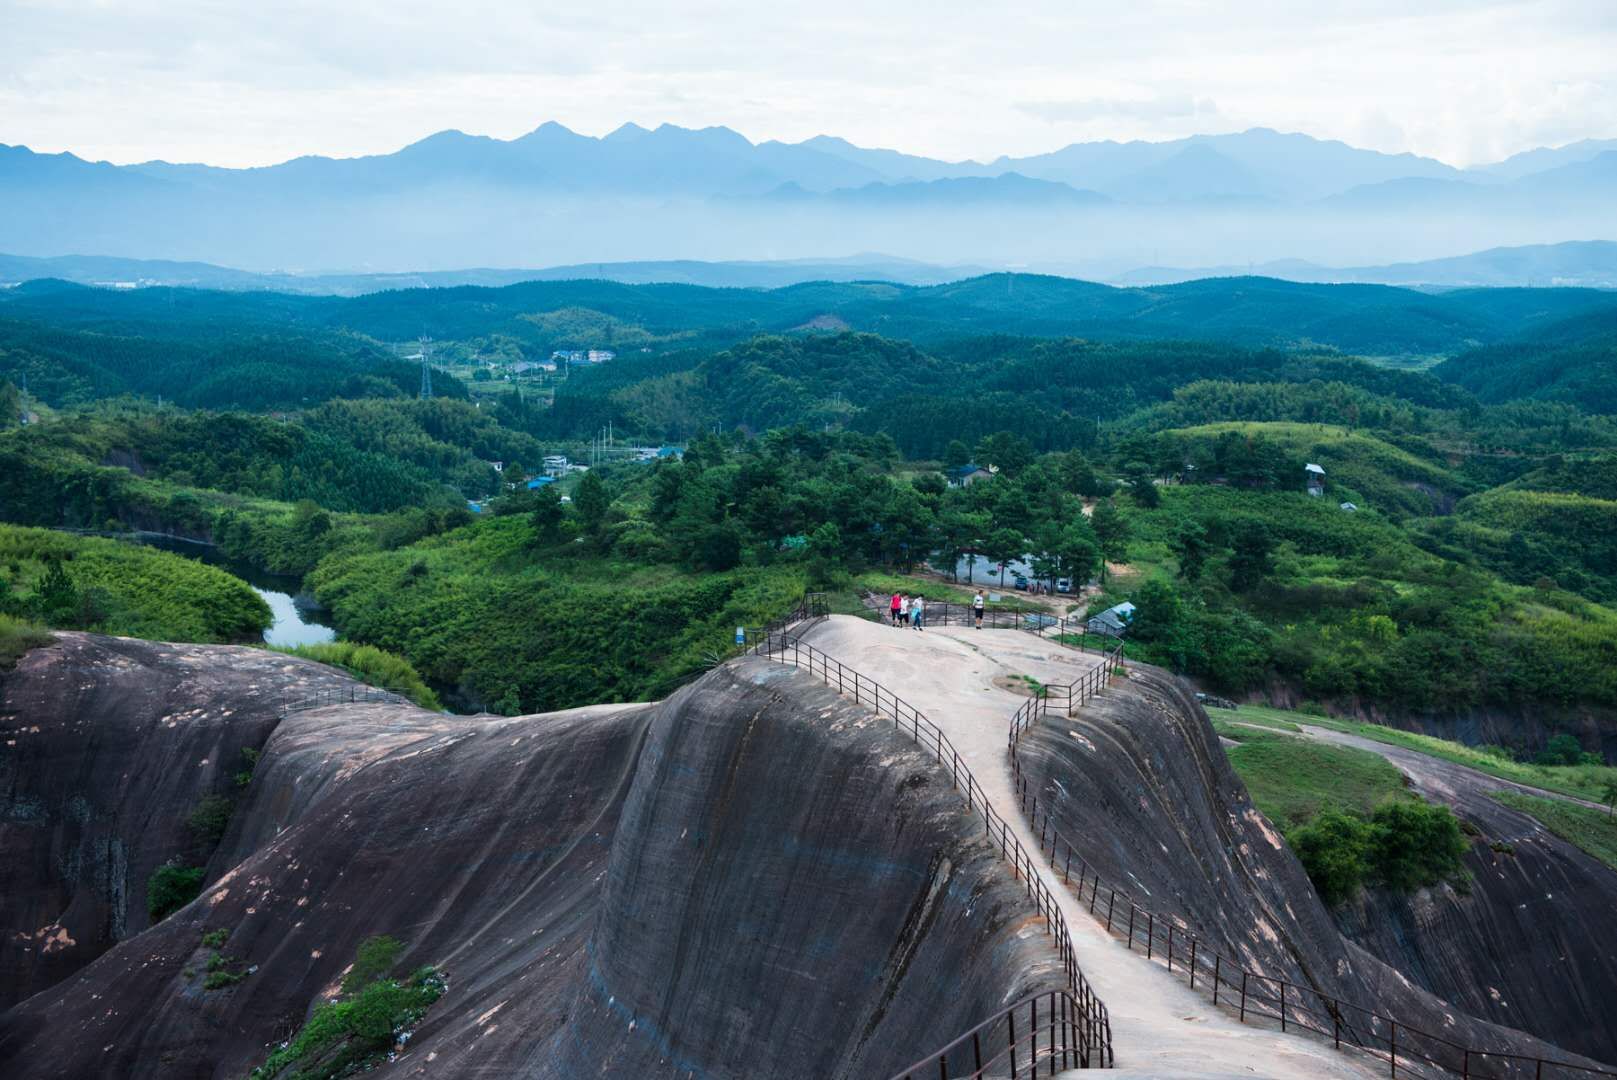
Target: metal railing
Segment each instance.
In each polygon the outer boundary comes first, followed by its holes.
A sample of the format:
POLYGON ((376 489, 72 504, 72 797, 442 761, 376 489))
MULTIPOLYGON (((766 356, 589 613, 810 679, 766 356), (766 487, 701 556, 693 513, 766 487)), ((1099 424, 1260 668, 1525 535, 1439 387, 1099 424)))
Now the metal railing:
MULTIPOLYGON (((1027 631, 1042 636, 1075 637, 1078 641, 1063 643, 1086 653, 1112 652, 1121 643, 1118 637, 1088 631, 1087 618, 1080 616, 1058 616, 1045 611, 985 606, 982 625, 986 629, 1011 629, 1027 631)), ((928 603, 923 606, 923 625, 931 627, 976 625, 973 606, 944 602, 928 603)), ((881 605, 878 598, 877 606, 868 609, 885 621, 891 621, 890 609, 881 605)))
POLYGON ((385 688, 356 684, 349 686, 322 690, 307 698, 282 700, 280 714, 284 719, 290 712, 303 711, 339 704, 370 703, 413 704, 403 689, 385 688))
POLYGON ((1338 1050, 1346 1043, 1385 1062, 1390 1076, 1457 1075, 1465 1080, 1501 1078, 1617 1077, 1617 1072, 1505 1051, 1481 1050, 1403 1023, 1391 1017, 1294 982, 1247 969, 1209 946, 1179 920, 1142 906, 1126 889, 1107 883, 1054 824, 1048 806, 1041 806, 1022 769, 1017 743, 1028 728, 1054 710, 1069 715, 1097 694, 1121 659, 1120 641, 1101 665, 1068 687, 1046 687, 1017 710, 1010 722, 1009 753, 1019 803, 1043 855, 1068 888, 1108 932, 1122 937, 1130 950, 1142 949, 1147 960, 1164 963, 1169 971, 1186 977, 1191 988, 1210 992, 1213 1003, 1234 1009, 1243 1023, 1251 1018, 1276 1021, 1282 1033, 1297 1029, 1330 1039, 1338 1050))
POLYGON ((1109 1015, 1080 970, 1065 919, 1037 864, 1003 818, 988 801, 980 785, 944 732, 915 708, 882 685, 801 640, 801 635, 782 630, 770 632, 752 648, 751 654, 803 670, 893 722, 895 729, 932 754, 949 775, 954 789, 963 793, 969 809, 982 817, 986 836, 1013 869, 1013 875, 1045 920, 1045 931, 1053 937, 1067 984, 1051 1005, 1059 1017, 1040 1028, 1034 1016, 1020 1038, 1014 1034, 1015 1012, 1023 1003, 1018 1003, 898 1076, 906 1077, 919 1072, 949 1080, 954 1077, 978 1077, 994 1063, 1009 1055, 1015 1077, 1022 1074, 1014 1065, 1017 1051, 1026 1040, 1029 1075, 1035 1075, 1040 1062, 1048 1065, 1052 1076, 1058 1059, 1070 1067, 1109 1067, 1112 1057, 1109 1015), (997 1031, 1000 1020, 1006 1021, 1006 1045, 981 1058, 983 1032, 997 1031), (976 1036, 969 1071, 950 1072, 951 1068, 967 1068, 965 1042, 976 1036), (1041 1051, 1036 1042, 1041 1031, 1048 1037, 1041 1051))

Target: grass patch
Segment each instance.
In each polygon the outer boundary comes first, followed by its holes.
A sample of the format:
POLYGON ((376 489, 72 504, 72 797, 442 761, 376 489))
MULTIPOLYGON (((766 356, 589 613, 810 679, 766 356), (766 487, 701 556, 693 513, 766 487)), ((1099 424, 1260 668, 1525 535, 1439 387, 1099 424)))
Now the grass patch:
POLYGON ((0 614, 0 671, 11 670, 24 653, 33 648, 47 643, 52 639, 50 634, 33 623, 0 614))
MULTIPOLYGON (((1617 767, 1606 765, 1549 766, 1516 761, 1507 756, 1508 752, 1496 747, 1477 747, 1385 726, 1265 708, 1265 713, 1272 718, 1318 726, 1413 750, 1475 769, 1486 774, 1526 785, 1595 801, 1603 801, 1606 784, 1617 782, 1617 767)), ((1244 707, 1232 716, 1248 719, 1258 711, 1257 707, 1244 707)))
POLYGON ((1229 725, 1221 720, 1214 728, 1240 744, 1227 749, 1228 758, 1242 778, 1258 808, 1284 830, 1308 823, 1327 807, 1367 816, 1388 802, 1413 800, 1398 769, 1377 754, 1353 748, 1325 745, 1281 733, 1229 725))
POLYGON ((328 1080, 363 1072, 383 1060, 402 1035, 418 1024, 430 1006, 444 994, 448 984, 433 967, 421 967, 405 979, 387 978, 387 969, 377 970, 374 964, 385 961, 391 967, 403 946, 393 938, 377 937, 361 944, 354 967, 345 979, 340 1000, 320 1005, 302 1029, 249 1075, 252 1080, 283 1077, 287 1080, 328 1080), (356 978, 369 960, 363 982, 356 978))
POLYGON ((277 651, 337 667, 370 685, 399 690, 420 706, 437 711, 443 709, 440 701, 410 662, 395 654, 373 646, 344 641, 273 647, 277 651))
MULTIPOLYGON (((1260 810, 1280 828, 1325 903, 1341 904, 1368 882, 1404 892, 1450 880, 1464 888, 1465 875, 1461 859, 1467 845, 1464 826, 1447 807, 1427 804, 1409 792, 1400 771, 1377 754, 1354 748, 1317 743, 1270 726, 1242 727, 1220 717, 1214 721, 1216 731, 1240 742, 1226 751, 1260 810)), ((1265 717, 1270 725, 1285 722, 1265 717)))
MULTIPOLYGON (((1260 706, 1242 706, 1238 711, 1209 706, 1204 709, 1215 724, 1235 725, 1238 733, 1240 725, 1253 725, 1286 732, 1299 733, 1301 729, 1286 711, 1260 706)), ((1238 738, 1239 734, 1228 734, 1232 738, 1238 738)))
MULTIPOLYGON (((203 985, 204 990, 213 990, 225 988, 236 984, 244 980, 255 970, 246 966, 241 960, 226 956, 215 948, 210 954, 206 966, 206 974, 203 985)), ((216 937, 219 932, 204 938, 205 945, 209 937, 216 937)))
POLYGON ((1501 791, 1490 794, 1500 802, 1531 815, 1553 834, 1570 843, 1617 870, 1617 817, 1603 810, 1551 798, 1501 791))

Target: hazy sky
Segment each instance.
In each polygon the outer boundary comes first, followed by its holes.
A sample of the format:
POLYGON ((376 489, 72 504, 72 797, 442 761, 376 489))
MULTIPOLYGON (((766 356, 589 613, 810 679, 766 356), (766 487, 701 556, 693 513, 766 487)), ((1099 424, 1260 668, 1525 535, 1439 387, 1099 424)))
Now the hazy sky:
POLYGON ((0 0, 0 141, 121 162, 155 159, 261 165, 305 153, 384 153, 444 127, 510 138, 553 118, 583 133, 602 134, 624 122, 728 125, 756 141, 837 133, 855 142, 951 158, 1030 154, 1088 138, 1153 139, 1266 126, 1471 165, 1535 146, 1617 134, 1617 0, 1043 0, 1007 5, 930 0, 819 0, 812 4, 683 2, 493 3, 486 0, 364 0, 249 4, 243 0, 0 0))

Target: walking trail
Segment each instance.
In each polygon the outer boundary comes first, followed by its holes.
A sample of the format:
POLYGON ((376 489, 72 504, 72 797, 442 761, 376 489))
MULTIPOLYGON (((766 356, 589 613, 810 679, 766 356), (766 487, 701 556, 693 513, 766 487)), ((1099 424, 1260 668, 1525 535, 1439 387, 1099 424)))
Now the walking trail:
MULTIPOLYGON (((804 634, 805 641, 881 683, 916 707, 946 733, 992 802, 1031 853, 1040 849, 1016 804, 1006 746, 1010 715, 1026 700, 995 685, 996 677, 1026 675, 1048 684, 1070 684, 1100 660, 1019 631, 948 627, 917 632, 847 616, 833 616, 804 634)), ((1373 1064, 1311 1040, 1245 1026, 1158 967, 1133 954, 1110 936, 1060 881, 1057 871, 1040 859, 1041 875, 1063 909, 1082 970, 1110 1012, 1117 1071, 1123 1076, 1204 1078, 1242 1077, 1357 1078, 1382 1075, 1373 1064)))

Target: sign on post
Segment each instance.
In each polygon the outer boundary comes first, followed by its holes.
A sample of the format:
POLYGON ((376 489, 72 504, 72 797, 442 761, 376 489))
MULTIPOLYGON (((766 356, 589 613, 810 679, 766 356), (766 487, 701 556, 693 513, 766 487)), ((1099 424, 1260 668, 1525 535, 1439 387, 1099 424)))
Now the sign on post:
POLYGON ((744 645, 746 641, 746 630, 744 626, 737 626, 735 632, 735 645, 744 645))

